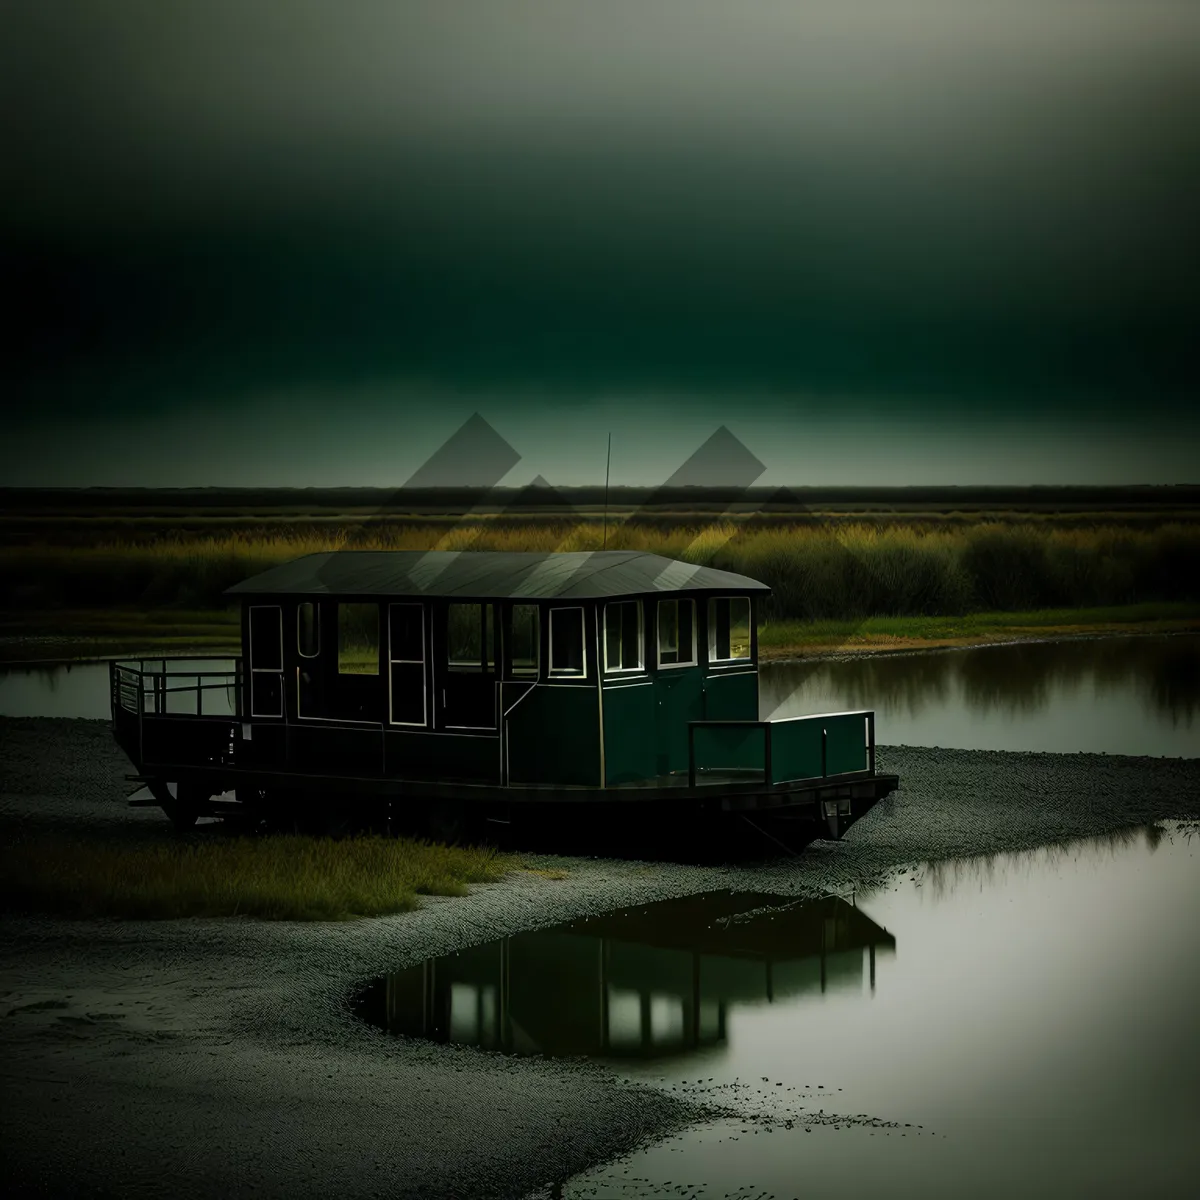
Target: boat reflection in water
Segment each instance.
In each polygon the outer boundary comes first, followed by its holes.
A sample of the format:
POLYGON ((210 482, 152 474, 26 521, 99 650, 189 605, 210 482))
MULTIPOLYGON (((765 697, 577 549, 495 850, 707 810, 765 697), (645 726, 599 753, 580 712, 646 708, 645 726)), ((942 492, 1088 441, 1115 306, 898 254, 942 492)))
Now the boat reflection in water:
POLYGON ((835 897, 803 902, 768 894, 715 892, 623 910, 546 930, 523 933, 432 960, 372 981, 356 999, 359 1016, 387 1032, 517 1054, 644 1059, 672 1057, 724 1044, 730 1008, 766 1004, 829 990, 862 990, 864 971, 874 989, 876 953, 894 953, 895 938, 847 901, 835 897))

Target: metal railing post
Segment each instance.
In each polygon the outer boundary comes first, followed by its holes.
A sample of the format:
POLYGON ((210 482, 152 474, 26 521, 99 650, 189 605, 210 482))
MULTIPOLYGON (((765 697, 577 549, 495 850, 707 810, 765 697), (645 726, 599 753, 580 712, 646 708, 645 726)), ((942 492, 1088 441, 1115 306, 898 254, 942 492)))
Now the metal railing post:
POLYGON ((773 750, 771 722, 766 721, 761 723, 764 730, 764 784, 770 787, 773 783, 773 767, 772 758, 773 750))
POLYGON ((688 782, 689 789, 694 789, 696 785, 695 738, 695 727, 693 723, 689 722, 688 727, 688 749, 689 759, 688 782))
POLYGON ((828 773, 827 770, 827 728, 823 727, 822 730, 821 755, 821 764, 822 778, 826 778, 828 773))

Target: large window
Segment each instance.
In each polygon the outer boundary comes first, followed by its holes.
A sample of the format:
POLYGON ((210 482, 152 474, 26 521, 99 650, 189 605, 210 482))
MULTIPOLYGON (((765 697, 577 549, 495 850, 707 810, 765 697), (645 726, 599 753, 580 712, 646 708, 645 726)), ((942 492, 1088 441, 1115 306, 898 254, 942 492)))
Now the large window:
POLYGON ((676 666, 693 665, 696 661, 695 622, 695 604, 693 600, 669 599, 659 601, 657 607, 657 626, 658 662, 660 666, 676 666))
POLYGON ((337 607, 338 651, 338 673, 343 674, 379 675, 379 604, 351 603, 339 603, 337 607))
POLYGON ((297 614, 297 646, 299 655, 306 658, 316 657, 319 653, 320 645, 320 629, 317 605, 312 602, 303 602, 298 605, 297 614))
POLYGON ((584 613, 581 607, 551 609, 549 618, 550 656, 549 672, 552 677, 582 677, 586 675, 586 663, 584 653, 584 613))
POLYGON ((642 644, 642 607, 639 601, 622 601, 605 605, 604 612, 605 640, 605 672, 636 671, 643 669, 642 644))
POLYGON ((539 668, 539 654, 540 632, 539 607, 535 605, 514 604, 511 611, 511 628, 509 650, 511 673, 518 677, 537 677, 539 668))
POLYGON ((748 597, 719 597, 710 600, 708 614, 708 645, 710 662, 725 662, 748 661, 751 656, 750 602, 748 597))
POLYGON ((389 686, 390 720, 392 724, 425 726, 427 722, 424 635, 424 607, 419 603, 394 603, 389 605, 389 686))
POLYGON ((452 669, 463 671, 489 671, 495 662, 494 644, 493 606, 489 604, 469 603, 450 603, 447 609, 447 641, 448 663, 452 669))

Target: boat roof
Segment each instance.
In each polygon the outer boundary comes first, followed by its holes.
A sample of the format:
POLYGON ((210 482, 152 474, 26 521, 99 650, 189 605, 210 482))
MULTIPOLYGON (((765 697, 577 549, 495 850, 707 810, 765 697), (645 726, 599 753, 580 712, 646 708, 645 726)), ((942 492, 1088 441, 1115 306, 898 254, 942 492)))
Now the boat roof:
POLYGON ((511 599, 597 599, 651 593, 696 592, 769 592, 767 585, 739 574, 635 551, 543 552, 349 550, 310 554, 269 569, 228 588, 225 594, 369 595, 511 599))

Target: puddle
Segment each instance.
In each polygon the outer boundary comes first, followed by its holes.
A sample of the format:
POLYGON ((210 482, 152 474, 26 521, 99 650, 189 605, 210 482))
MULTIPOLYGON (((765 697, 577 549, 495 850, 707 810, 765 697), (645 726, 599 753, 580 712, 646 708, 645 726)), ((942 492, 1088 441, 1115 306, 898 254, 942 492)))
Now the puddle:
POLYGON ((805 995, 873 988, 879 957, 894 954, 895 938, 851 903, 836 897, 808 903, 762 893, 726 891, 699 895, 619 911, 544 930, 519 934, 429 961, 376 979, 360 993, 355 1004, 360 1017, 389 1033, 468 1045, 513 1054, 643 1060, 692 1057, 725 1048, 733 1012, 765 1005, 787 1006, 805 995))

